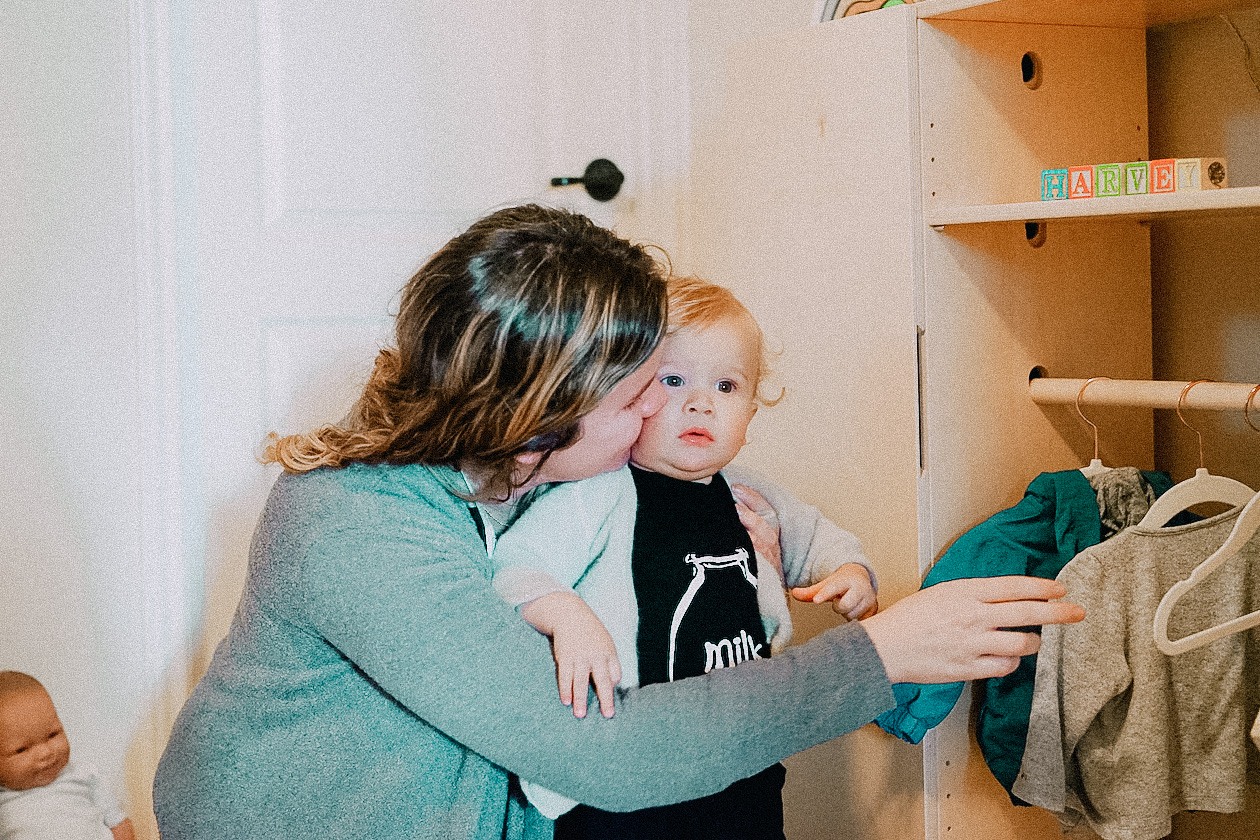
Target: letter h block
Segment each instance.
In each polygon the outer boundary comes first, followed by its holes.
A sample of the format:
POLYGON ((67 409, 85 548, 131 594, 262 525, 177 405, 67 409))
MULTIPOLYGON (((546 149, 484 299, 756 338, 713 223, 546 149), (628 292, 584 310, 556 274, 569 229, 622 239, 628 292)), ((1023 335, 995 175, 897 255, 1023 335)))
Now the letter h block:
POLYGON ((1042 171, 1041 194, 1041 201, 1068 199, 1068 169, 1062 168, 1060 169, 1047 169, 1042 171))

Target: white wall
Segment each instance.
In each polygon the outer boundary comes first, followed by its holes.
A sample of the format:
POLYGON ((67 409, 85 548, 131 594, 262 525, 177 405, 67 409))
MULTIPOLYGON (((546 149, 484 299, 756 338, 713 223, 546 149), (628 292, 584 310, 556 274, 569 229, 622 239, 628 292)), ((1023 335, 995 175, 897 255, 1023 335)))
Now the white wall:
POLYGON ((141 351, 142 292, 138 283, 128 4, 122 0, 81 0, 75 3, 17 2, 0 4, 0 150, 0 243, 0 436, 6 447, 0 493, 0 669, 26 670, 45 682, 59 708, 77 758, 97 763, 123 794, 123 767, 147 707, 156 676, 135 667, 150 658, 144 642, 143 577, 145 443, 148 363, 141 351))
POLYGON ((523 0, 495 7, 512 25, 474 7, 433 3, 436 15, 407 0, 309 17, 302 3, 246 0, 209 4, 152 0, 21 1, 0 3, 0 284, 0 434, 9 447, 0 482, 0 668, 28 671, 44 681, 58 703, 77 757, 97 763, 120 794, 141 838, 155 836, 150 799, 151 778, 172 718, 229 622, 243 578, 247 542, 272 473, 252 460, 265 431, 332 419, 352 400, 354 379, 368 368, 394 293, 431 249, 494 205, 529 199, 564 204, 676 253, 685 125, 685 10, 662 0, 523 0), (579 189, 549 190, 549 176, 576 174, 596 156, 612 156, 628 175, 622 197, 598 206, 579 189), (470 40, 481 61, 443 61, 436 81, 407 26, 452 54, 470 40), (525 127, 488 131, 486 108, 525 127), (418 105, 443 105, 429 123, 416 113, 418 105), (522 73, 503 74, 510 57, 522 73))

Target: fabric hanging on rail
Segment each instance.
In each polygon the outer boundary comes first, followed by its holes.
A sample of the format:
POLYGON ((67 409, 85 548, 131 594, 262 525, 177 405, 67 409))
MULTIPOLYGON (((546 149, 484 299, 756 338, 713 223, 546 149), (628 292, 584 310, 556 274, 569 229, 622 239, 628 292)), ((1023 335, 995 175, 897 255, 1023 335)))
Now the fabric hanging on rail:
MULTIPOLYGON (((1260 633, 1254 630, 1237 633, 1175 656, 1166 656, 1154 645, 1153 618, 1162 596, 1224 542, 1239 515, 1238 508, 1195 523, 1159 529, 1137 526, 1080 554, 1057 577, 1067 588, 1067 599, 1085 606, 1086 619, 1077 625, 1049 625, 1044 629, 1023 763, 1012 792, 1021 799, 1054 812, 1066 828, 1084 820, 1106 840, 1154 840, 1172 832, 1171 814, 1184 810, 1235 812, 1244 807, 1251 724, 1260 709, 1260 633)), ((1233 558, 1181 598, 1170 619, 1169 637, 1176 639, 1260 607, 1260 536, 1256 536, 1233 558)))
MULTIPOLYGON (((1033 479, 1018 505, 993 515, 961 536, 934 565, 923 582, 923 588, 944 581, 967 577, 986 577, 1016 574, 1052 578, 1081 551, 1143 518, 1152 500, 1173 485, 1169 474, 1162 472, 1142 472, 1132 467, 1121 467, 1088 478, 1079 470, 1043 473, 1033 479)), ((1036 655, 1024 657, 1014 673, 975 684, 977 711, 976 736, 988 766, 1009 794, 1020 767, 1032 698, 1036 655)), ((910 743, 917 743, 950 713, 962 691, 963 683, 926 685, 904 683, 893 686, 898 705, 875 721, 882 729, 910 743)), ((1014 804, 1025 804, 1013 796, 1014 804)))

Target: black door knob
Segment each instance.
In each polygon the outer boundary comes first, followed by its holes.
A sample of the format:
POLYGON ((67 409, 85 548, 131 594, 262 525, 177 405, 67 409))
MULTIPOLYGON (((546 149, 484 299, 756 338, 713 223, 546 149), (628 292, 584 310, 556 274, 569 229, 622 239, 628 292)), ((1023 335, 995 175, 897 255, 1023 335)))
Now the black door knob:
POLYGON ((607 202, 617 195, 625 179, 624 175, 611 160, 601 158, 592 161, 586 168, 582 177, 555 177, 551 179, 551 186, 562 186, 574 184, 582 184, 590 196, 598 201, 607 202))

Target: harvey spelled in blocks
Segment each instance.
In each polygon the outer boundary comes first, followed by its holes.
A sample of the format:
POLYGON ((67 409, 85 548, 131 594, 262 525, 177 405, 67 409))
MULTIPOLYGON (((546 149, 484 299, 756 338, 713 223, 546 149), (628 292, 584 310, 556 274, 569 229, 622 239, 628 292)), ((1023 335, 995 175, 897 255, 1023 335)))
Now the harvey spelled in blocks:
POLYGON ((1223 188, 1228 186, 1226 162, 1225 158, 1183 158, 1174 160, 1175 169, 1176 191, 1198 190, 1223 188))
POLYGON ((1059 200, 1068 198, 1068 169, 1048 169, 1042 171, 1041 200, 1059 200))

